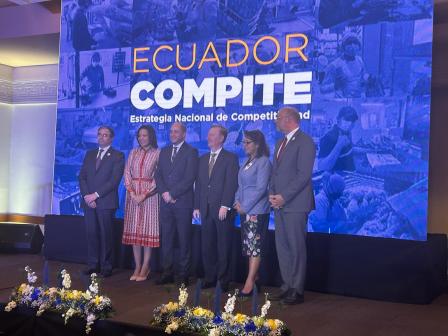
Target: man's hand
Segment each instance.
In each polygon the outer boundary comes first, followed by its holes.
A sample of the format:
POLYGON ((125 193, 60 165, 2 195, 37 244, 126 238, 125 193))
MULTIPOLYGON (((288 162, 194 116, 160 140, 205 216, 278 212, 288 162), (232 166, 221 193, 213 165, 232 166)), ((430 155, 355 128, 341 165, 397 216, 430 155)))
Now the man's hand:
POLYGON ((96 202, 94 201, 90 203, 87 203, 88 206, 93 209, 96 208, 96 202))
POLYGON ((164 192, 162 195, 163 200, 167 203, 174 203, 173 200, 173 199, 169 192, 164 192))
POLYGON ((92 203, 92 202, 96 201, 97 197, 98 198, 96 194, 94 193, 89 194, 84 196, 84 201, 88 204, 92 203))
POLYGON ((223 221, 224 220, 226 219, 228 210, 226 207, 222 206, 221 206, 219 210, 218 216, 219 220, 223 221))
POLYGON ((281 194, 277 194, 275 195, 271 195, 269 196, 269 200, 271 204, 272 207, 276 209, 279 209, 283 207, 285 203, 285 201, 282 195, 281 194))
POLYGON ((193 218, 197 220, 200 218, 200 211, 199 209, 195 209, 193 212, 193 218))

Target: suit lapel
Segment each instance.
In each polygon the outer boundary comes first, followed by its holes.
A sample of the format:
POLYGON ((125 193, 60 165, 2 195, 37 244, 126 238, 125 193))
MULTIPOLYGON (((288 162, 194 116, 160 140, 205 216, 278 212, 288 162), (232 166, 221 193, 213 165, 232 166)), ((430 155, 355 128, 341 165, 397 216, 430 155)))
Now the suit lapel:
MULTIPOLYGON (((100 160, 100 164, 99 166, 97 171, 96 169, 96 173, 98 173, 101 169, 105 163, 105 162, 110 156, 112 151, 112 147, 109 147, 109 149, 107 151, 104 155, 101 161, 100 160)), ((95 164, 96 162, 96 155, 95 157, 95 164)))
MULTIPOLYGON (((291 138, 287 143, 285 148, 284 148, 282 153, 277 162, 278 166, 281 163, 282 159, 283 158, 284 158, 290 148, 294 146, 295 143, 298 139, 298 137, 300 130, 301 129, 297 130, 291 138)), ((276 152, 276 154, 277 154, 279 147, 276 152)))
POLYGON ((173 150, 174 145, 171 145, 170 150, 169 156, 170 170, 172 171, 174 167, 176 162, 181 155, 185 152, 186 148, 186 143, 184 143, 179 149, 177 153, 175 158, 174 158, 173 162, 171 162, 171 158, 173 150))

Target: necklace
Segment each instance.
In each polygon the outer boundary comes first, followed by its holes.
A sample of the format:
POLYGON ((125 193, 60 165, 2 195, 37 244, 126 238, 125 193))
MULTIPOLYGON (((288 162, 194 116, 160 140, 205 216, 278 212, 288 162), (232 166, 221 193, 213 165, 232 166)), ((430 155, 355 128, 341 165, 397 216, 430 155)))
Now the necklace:
POLYGON ((248 170, 253 164, 256 158, 255 157, 253 158, 249 158, 247 162, 246 162, 244 166, 244 170, 248 170))

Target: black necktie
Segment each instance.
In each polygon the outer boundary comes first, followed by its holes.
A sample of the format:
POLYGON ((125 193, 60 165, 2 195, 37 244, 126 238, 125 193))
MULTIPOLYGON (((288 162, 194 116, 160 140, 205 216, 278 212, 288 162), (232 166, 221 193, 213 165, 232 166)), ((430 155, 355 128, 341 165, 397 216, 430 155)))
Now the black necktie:
POLYGON ((102 152, 104 151, 103 149, 99 149, 99 150, 96 160, 96 169, 97 171, 99 167, 102 159, 102 152))
POLYGON ((178 151, 178 147, 177 146, 173 146, 173 151, 171 157, 171 162, 173 162, 176 156, 178 151))

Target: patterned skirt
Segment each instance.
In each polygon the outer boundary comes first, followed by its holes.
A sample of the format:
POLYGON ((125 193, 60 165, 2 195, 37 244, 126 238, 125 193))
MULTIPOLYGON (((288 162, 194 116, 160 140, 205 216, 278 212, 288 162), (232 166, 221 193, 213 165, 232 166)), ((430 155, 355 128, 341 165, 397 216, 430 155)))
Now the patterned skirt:
POLYGON ((240 216, 241 222, 242 248, 242 252, 243 256, 252 257, 257 257, 261 256, 263 249, 263 244, 267 233, 269 220, 269 214, 260 214, 258 215, 250 215, 248 219, 246 215, 240 216))

